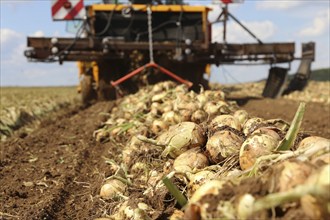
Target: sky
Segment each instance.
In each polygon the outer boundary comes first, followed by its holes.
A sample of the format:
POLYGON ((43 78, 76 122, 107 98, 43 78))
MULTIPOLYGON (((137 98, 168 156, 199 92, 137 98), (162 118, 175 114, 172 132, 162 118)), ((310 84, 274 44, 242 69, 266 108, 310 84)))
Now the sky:
MULTIPOLYGON (((66 31, 66 22, 52 21, 51 16, 51 0, 0 0, 0 47, 1 51, 0 58, 0 86, 47 86, 74 85, 78 84, 78 70, 75 62, 66 62, 62 65, 55 63, 44 63, 28 62, 22 53, 26 48, 26 36, 51 37, 73 37, 74 35, 66 31)), ((330 15, 330 0, 325 0, 246 0, 241 4, 230 4, 229 11, 265 43, 278 42, 296 42, 295 56, 299 57, 301 53, 301 42, 316 41, 316 61, 311 65, 313 69, 330 68, 330 52, 329 37, 330 15)), ((269 66, 233 66, 224 65, 219 67, 212 66, 211 77, 211 82, 228 83, 238 83, 259 80, 267 77, 269 66)), ((228 22, 228 43, 251 43, 256 41, 233 21, 228 22)), ((222 43, 222 25, 215 25, 212 31, 212 41, 222 43)), ((209 6, 213 8, 208 20, 213 21, 220 12, 220 5, 214 4, 209 6)), ((200 4, 209 5, 211 1, 192 0, 186 2, 193 4, 200 4)), ((299 61, 294 61, 291 66, 290 74, 298 69, 299 61)), ((98 2, 102 0, 85 0, 85 5, 98 2)))

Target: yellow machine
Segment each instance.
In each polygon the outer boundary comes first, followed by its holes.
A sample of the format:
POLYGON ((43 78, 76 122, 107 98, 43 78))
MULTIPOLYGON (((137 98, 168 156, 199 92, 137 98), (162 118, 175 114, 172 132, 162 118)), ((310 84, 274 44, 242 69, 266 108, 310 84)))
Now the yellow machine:
MULTIPOLYGON (((140 86, 170 79, 185 83, 197 91, 201 85, 208 89, 208 84, 206 75, 210 73, 210 65, 232 64, 240 62, 260 61, 271 65, 269 78, 263 95, 274 98, 282 92, 287 69, 276 67, 277 63, 291 63, 294 59, 295 46, 293 42, 285 43, 263 43, 228 11, 228 5, 224 4, 223 10, 218 19, 224 24, 224 43, 211 43, 212 25, 208 20, 209 7, 203 6, 194 6, 186 5, 181 1, 138 1, 122 4, 107 0, 102 4, 83 6, 82 0, 53 0, 52 13, 54 20, 64 20, 81 19, 82 24, 75 38, 44 38, 28 37, 28 44, 30 49, 25 51, 25 55, 30 59, 36 61, 57 61, 61 63, 67 61, 78 61, 80 84, 79 89, 85 102, 95 99, 114 99, 119 91, 123 94, 137 91, 140 86), (258 43, 246 44, 230 44, 226 42, 226 22, 231 17, 252 35, 258 43)), ((288 91, 294 89, 302 89, 309 76, 311 64, 314 58, 314 43, 310 43, 303 46, 303 61, 295 78, 288 91)))

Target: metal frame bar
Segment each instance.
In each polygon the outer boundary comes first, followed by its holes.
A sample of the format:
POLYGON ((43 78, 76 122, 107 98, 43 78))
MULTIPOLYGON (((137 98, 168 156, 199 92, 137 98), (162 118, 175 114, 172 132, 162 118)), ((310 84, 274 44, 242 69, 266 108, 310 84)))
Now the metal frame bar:
POLYGON ((180 77, 172 72, 161 66, 153 62, 151 62, 147 64, 138 68, 122 77, 115 81, 111 81, 111 85, 115 87, 132 77, 138 74, 147 68, 153 68, 158 69, 163 73, 171 77, 179 82, 183 84, 185 84, 190 88, 193 84, 193 83, 180 77))

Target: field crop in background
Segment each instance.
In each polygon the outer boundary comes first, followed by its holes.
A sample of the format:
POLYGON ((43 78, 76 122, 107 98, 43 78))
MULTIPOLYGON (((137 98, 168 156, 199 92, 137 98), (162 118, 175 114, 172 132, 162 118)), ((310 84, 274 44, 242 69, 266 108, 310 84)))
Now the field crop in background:
POLYGON ((1 91, 0 100, 0 138, 2 142, 16 130, 25 125, 37 119, 40 119, 47 114, 68 106, 78 100, 78 96, 75 87, 0 87, 0 93, 1 91))

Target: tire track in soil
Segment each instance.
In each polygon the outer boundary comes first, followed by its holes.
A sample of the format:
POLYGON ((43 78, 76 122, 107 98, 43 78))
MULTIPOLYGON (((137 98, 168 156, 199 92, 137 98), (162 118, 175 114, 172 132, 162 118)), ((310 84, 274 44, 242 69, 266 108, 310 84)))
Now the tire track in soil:
POLYGON ((95 208, 100 201, 97 197, 99 189, 108 168, 101 156, 108 150, 110 144, 97 144, 92 137, 93 132, 105 118, 100 113, 109 112, 115 102, 100 102, 88 108, 80 110, 76 109, 61 113, 58 117, 42 123, 41 128, 33 132, 25 138, 13 138, 1 145, 0 176, 0 219, 89 219, 99 216, 101 211, 95 208))

